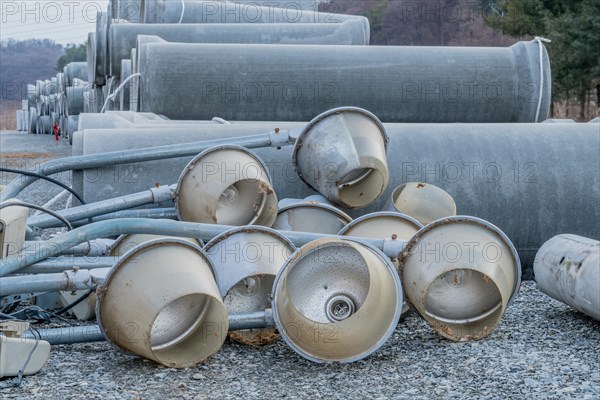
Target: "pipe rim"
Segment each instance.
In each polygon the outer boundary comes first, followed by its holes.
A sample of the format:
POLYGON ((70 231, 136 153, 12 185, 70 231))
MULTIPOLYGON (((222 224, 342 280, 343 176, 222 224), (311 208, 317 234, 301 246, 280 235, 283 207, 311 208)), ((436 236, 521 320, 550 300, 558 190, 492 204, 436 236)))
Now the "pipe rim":
MULTIPOLYGON (((228 145, 223 145, 215 146, 205 150, 193 158, 184 168, 179 177, 174 194, 174 202, 178 219, 184 221, 181 208, 181 191, 183 187, 183 182, 194 169, 195 165, 204 157, 215 152, 226 150, 232 150, 242 152, 254 159, 261 167, 266 175, 267 181, 259 180, 260 184, 268 184, 268 188, 274 192, 271 174, 264 161, 255 153, 249 149, 239 145, 232 144, 228 145)), ((261 200, 261 205, 265 206, 268 199, 268 194, 265 192, 261 200)), ((256 214, 250 222, 253 223, 262 218, 262 213, 256 214)))
POLYGON ((341 236, 347 235, 349 231, 361 223, 367 221, 378 218, 384 217, 388 217, 395 218, 404 222, 409 222, 413 224, 417 227, 417 230, 421 230, 424 226, 424 225, 414 218, 408 215, 399 212, 391 211, 380 211, 364 215, 349 222, 345 227, 341 229, 338 235, 341 236))
POLYGON ((271 302, 274 321, 278 331, 285 342, 292 350, 304 358, 316 363, 350 363, 361 360, 371 355, 381 348, 393 334, 396 329, 402 314, 403 289, 399 275, 388 257, 379 249, 363 241, 347 238, 340 238, 338 239, 319 239, 316 241, 325 240, 327 243, 340 245, 344 242, 348 242, 361 245, 378 257, 387 268, 394 282, 396 289, 396 308, 393 319, 386 331, 376 343, 368 349, 359 354, 345 359, 332 361, 318 358, 305 352, 292 341, 285 330, 281 328, 282 323, 279 317, 279 311, 276 293, 278 287, 292 265, 297 261, 297 257, 300 253, 302 248, 298 248, 288 259, 282 267, 275 278, 273 285, 271 302))
POLYGON ((384 147, 387 153, 389 141, 389 137, 383 124, 376 115, 365 109, 359 107, 347 106, 330 109, 319 115, 309 122, 301 131, 295 143, 292 158, 295 171, 302 181, 310 188, 318 192, 316 188, 308 182, 302 174, 297 161, 299 151, 301 150, 304 138, 313 127, 325 119, 335 114, 352 113, 359 114, 368 118, 378 127, 383 139, 384 147))
POLYGON ((278 217, 285 212, 296 209, 301 208, 312 208, 328 212, 346 221, 349 225, 353 220, 348 214, 336 207, 332 205, 327 204, 313 201, 303 201, 301 202, 293 203, 279 209, 277 215, 278 217))
POLYGON ((512 294, 507 303, 506 308, 511 305, 518 293, 521 285, 522 268, 517 250, 512 242, 502 230, 493 224, 477 217, 470 216, 458 215, 439 219, 430 223, 416 233, 407 244, 400 260, 401 266, 400 270, 402 275, 404 270, 402 266, 406 258, 410 256, 411 251, 417 244, 420 240, 421 236, 438 227, 451 223, 457 223, 464 222, 475 223, 487 229, 489 229, 499 236, 510 251, 513 262, 516 267, 515 275, 516 275, 514 284, 512 294))
MULTIPOLYGON (((102 304, 106 293, 106 289, 119 272, 129 260, 134 255, 146 249, 166 244, 175 244, 184 246, 194 250, 205 260, 206 264, 210 268, 214 278, 215 272, 212 263, 202 248, 188 241, 174 238, 160 238, 148 241, 136 246, 125 253, 115 264, 109 271, 102 285, 96 290, 97 296, 95 312, 97 321, 100 331, 110 345, 114 348, 123 353, 137 357, 144 357, 139 354, 129 351, 112 340, 104 328, 102 317, 102 304)), ((154 353, 154 347, 149 343, 149 349, 154 353)))

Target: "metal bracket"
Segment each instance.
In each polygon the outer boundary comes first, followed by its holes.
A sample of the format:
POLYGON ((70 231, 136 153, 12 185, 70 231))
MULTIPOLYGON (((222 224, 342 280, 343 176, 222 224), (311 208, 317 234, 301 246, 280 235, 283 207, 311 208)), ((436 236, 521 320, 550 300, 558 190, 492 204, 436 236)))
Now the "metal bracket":
POLYGON ((158 204, 169 201, 173 201, 174 197, 174 193, 171 186, 159 186, 150 189, 151 193, 152 192, 154 204, 158 204))

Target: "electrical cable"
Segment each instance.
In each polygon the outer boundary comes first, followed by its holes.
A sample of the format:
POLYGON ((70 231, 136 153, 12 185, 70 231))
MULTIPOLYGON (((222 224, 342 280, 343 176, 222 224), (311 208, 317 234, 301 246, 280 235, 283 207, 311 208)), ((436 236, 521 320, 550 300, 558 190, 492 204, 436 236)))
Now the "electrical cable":
POLYGON ((19 319, 11 315, 0 312, 0 319, 5 319, 16 320, 19 319))
POLYGON ((56 315, 60 315, 70 310, 79 304, 91 295, 94 291, 95 290, 91 289, 88 292, 81 296, 71 303, 64 307, 54 313, 56 315))
POLYGON ((7 202, 0 204, 0 210, 8 207, 15 206, 19 206, 37 210, 41 211, 56 218, 62 222, 67 226, 69 231, 73 230, 71 223, 66 219, 60 215, 52 211, 40 206, 33 204, 22 202, 7 202))
POLYGON ((79 201, 83 205, 87 204, 83 200, 81 196, 78 194, 71 188, 67 185, 55 179, 33 172, 19 170, 1 167, 0 168, 0 172, 12 173, 17 174, 34 177, 51 182, 59 186, 73 194, 79 201))

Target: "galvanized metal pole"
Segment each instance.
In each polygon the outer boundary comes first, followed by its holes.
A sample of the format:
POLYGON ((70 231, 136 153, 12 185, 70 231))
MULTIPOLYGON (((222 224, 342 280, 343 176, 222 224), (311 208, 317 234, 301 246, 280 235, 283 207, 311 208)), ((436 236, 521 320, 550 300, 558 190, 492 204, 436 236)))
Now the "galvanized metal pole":
MULTIPOLYGON (((88 256, 80 257, 60 256, 62 257, 50 258, 19 271, 20 274, 50 274, 59 273, 76 268, 84 270, 89 270, 105 268, 110 268, 118 261, 119 257, 90 257, 88 256)), ((5 284, 3 280, 1 284, 5 284)))
POLYGON ((92 278, 88 270, 76 270, 58 273, 5 277, 1 278, 0 287, 0 296, 7 296, 16 294, 68 290, 77 290, 92 289, 96 287, 96 283, 92 278))
MULTIPOLYGON (((124 234, 150 234, 197 238, 205 241, 209 241, 216 236, 234 228, 229 226, 193 223, 165 220, 139 219, 121 219, 98 222, 78 228, 45 242, 34 253, 20 254, 0 261, 0 277, 15 273, 31 265, 57 255, 78 244, 86 241, 104 237, 118 236, 124 234)), ((401 240, 386 240, 366 238, 354 238, 368 243, 378 248, 391 258, 397 258, 399 254, 404 248, 406 242, 401 240)), ((299 232, 281 231, 282 234, 292 241, 295 245, 300 246, 320 238, 335 238, 339 236, 299 232)))
MULTIPOLYGON (((62 328, 38 329, 35 333, 28 331, 23 334, 23 338, 32 339, 36 338, 47 341, 52 345, 58 345, 97 342, 101 342, 106 340, 98 325, 88 325, 86 326, 81 326, 62 328)), ((229 331, 256 329, 273 328, 275 325, 272 314, 272 310, 268 309, 263 312, 250 313, 244 314, 229 314, 229 331)))
MULTIPOLYGON (((109 251, 115 240, 109 239, 96 239, 98 240, 87 241, 70 248, 64 252, 60 253, 61 256, 85 256, 94 258, 104 256, 109 251)), ((32 252, 38 250, 43 245, 44 241, 40 240, 34 241, 26 241, 22 249, 23 253, 32 252)))
MULTIPOLYGON (((97 222, 114 219, 131 218, 146 218, 163 219, 178 220, 176 208, 152 208, 149 209, 124 210, 97 216, 92 218, 92 222, 97 222)), ((79 227, 91 223, 87 218, 83 220, 75 221, 71 222, 73 227, 79 227)), ((59 223, 54 222, 51 227, 60 227, 59 223)))
MULTIPOLYGON (((37 168, 36 173, 44 175, 51 175, 59 172, 78 169, 99 168, 112 165, 131 163, 154 160, 174 158, 196 155, 209 148, 221 145, 235 144, 249 148, 256 148, 272 146, 279 147, 294 144, 287 131, 281 131, 252 136, 242 137, 237 140, 231 138, 206 141, 201 141, 194 144, 172 145, 135 150, 126 150, 114 152, 110 154, 96 154, 88 156, 75 156, 51 161, 37 168)), ((15 197, 19 192, 38 179, 34 177, 26 176, 12 181, 0 194, 0 201, 15 197)))
MULTIPOLYGON (((88 204, 55 212, 69 221, 77 221, 86 218, 94 217, 113 212, 143 206, 150 204, 159 204, 173 199, 172 187, 167 186, 161 186, 142 192, 123 196, 95 203, 88 204)), ((56 218, 46 215, 40 215, 29 218, 27 222, 29 226, 33 226, 44 229, 56 226, 56 218)))

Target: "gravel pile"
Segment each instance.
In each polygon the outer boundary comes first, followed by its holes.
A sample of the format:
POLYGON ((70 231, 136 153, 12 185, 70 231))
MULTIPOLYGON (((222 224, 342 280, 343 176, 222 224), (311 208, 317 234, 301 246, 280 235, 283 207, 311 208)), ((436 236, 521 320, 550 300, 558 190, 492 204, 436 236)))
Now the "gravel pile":
MULTIPOLYGON (((465 343, 454 343, 439 337, 415 313, 401 322, 391 339, 377 352, 365 360, 351 364, 337 365, 314 364, 298 356, 281 341, 259 349, 244 346, 228 341, 219 352, 197 367, 180 370, 171 369, 121 353, 106 343, 53 346, 49 361, 39 374, 24 378, 20 388, 5 388, 14 381, 7 378, 0 381, 0 399, 40 398, 140 399, 159 398, 402 398, 410 399, 455 398, 498 399, 515 398, 552 399, 600 399, 600 323, 540 293, 532 281, 523 282, 520 293, 505 314, 499 327, 485 340, 465 343)), ((22 199, 42 204, 61 191, 44 182, 38 182, 23 193, 22 199)), ((50 153, 52 157, 65 155, 70 149, 62 143, 49 148, 50 138, 29 136, 34 143, 26 151, 50 153)), ((12 152, 13 138, 2 132, 2 164, 6 165, 5 153, 12 152)), ((2 184, 12 177, 2 173, 2 184)))
POLYGON ((3 399, 42 398, 138 399, 159 398, 398 398, 416 399, 453 398, 503 399, 510 398, 559 399, 600 399, 600 323, 540 293, 529 280, 523 284, 521 292, 507 312, 497 330, 485 340, 465 343, 454 343, 440 338, 415 314, 400 323, 393 337, 374 355, 358 363, 339 365, 324 365, 311 363, 298 356, 281 341, 259 349, 247 347, 227 341, 221 350, 198 367, 180 370, 165 368, 154 363, 122 354, 106 343, 53 346, 49 362, 39 374, 24 378, 21 388, 3 389, 0 394, 3 399))

